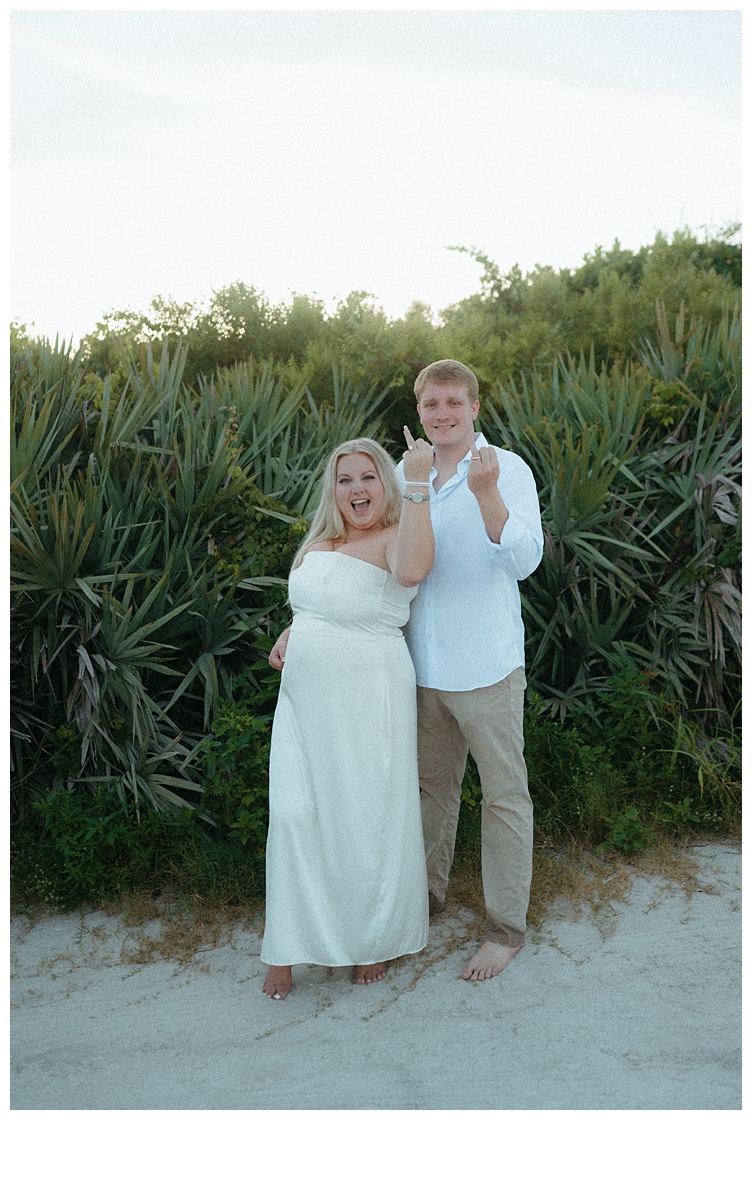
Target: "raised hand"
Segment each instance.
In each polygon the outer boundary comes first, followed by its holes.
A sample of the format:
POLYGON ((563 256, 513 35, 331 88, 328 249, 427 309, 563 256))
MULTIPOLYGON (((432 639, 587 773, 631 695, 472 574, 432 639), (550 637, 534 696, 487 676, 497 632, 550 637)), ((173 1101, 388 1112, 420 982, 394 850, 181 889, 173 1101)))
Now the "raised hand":
MULTIPOLYGON (((391 573, 402 587, 417 587, 429 573, 433 565, 435 547, 429 503, 410 503, 403 504, 396 535, 387 551, 387 560, 391 573)), ((413 490, 409 484, 418 484, 414 494, 424 501, 428 501, 430 494, 429 477, 433 462, 434 448, 423 439, 413 437, 408 427, 404 425, 403 430, 408 449, 403 454, 405 481, 408 491, 403 493, 405 500, 413 500, 413 490)))
POLYGON ((433 465, 434 451, 432 445, 421 438, 415 439, 405 424, 403 431, 408 448, 403 455, 403 463, 406 482, 427 482, 433 465))
POLYGON ((468 486, 471 491, 478 499, 497 491, 499 475, 499 465, 495 449, 490 446, 477 447, 474 440, 470 446, 471 456, 467 477, 468 486))

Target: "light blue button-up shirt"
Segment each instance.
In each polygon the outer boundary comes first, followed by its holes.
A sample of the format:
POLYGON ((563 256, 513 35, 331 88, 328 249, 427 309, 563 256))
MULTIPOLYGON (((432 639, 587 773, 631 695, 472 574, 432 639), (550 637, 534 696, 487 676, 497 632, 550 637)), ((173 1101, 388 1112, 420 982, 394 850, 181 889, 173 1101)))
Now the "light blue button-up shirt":
MULTIPOLYGON (((470 452, 458 464, 457 473, 437 492, 430 486, 430 509, 436 547, 434 564, 413 602, 405 634, 415 668, 417 685, 450 691, 466 691, 495 684, 524 663, 524 633, 518 584, 535 570, 542 558, 543 540, 537 491, 532 471, 518 455, 495 447, 500 467, 498 487, 509 513, 498 544, 492 542, 485 528, 477 500, 466 484, 470 452)), ((397 467, 398 483, 403 488, 405 472, 401 463, 397 467)), ((476 446, 489 445, 482 434, 476 434, 476 446)), ((432 482, 437 473, 434 467, 430 477, 432 482)))

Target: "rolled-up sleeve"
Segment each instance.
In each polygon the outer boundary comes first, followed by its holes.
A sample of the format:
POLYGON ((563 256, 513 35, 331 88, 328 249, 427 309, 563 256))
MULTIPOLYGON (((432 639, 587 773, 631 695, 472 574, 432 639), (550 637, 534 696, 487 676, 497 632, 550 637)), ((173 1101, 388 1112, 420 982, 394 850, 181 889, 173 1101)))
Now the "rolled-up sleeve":
POLYGON ((532 472, 525 462, 511 452, 497 451, 500 457, 499 491, 509 513, 498 543, 488 540, 494 568, 504 571, 519 581, 524 580, 535 570, 541 561, 543 550, 543 536, 537 490, 532 472))

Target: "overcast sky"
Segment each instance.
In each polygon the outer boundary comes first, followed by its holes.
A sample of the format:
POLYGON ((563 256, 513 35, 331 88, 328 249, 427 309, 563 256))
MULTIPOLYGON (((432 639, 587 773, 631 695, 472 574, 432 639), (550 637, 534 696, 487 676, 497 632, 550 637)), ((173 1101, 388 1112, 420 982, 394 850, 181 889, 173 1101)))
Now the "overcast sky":
POLYGON ((640 248, 660 230, 722 226, 741 217, 741 15, 739 10, 418 10, 308 10, 20 10, 12 14, 12 314, 44 335, 80 338, 111 308, 145 308, 154 293, 194 301, 239 278, 278 301, 298 292, 320 296, 330 310, 353 289, 373 293, 391 316, 401 316, 415 299, 440 309, 479 289, 478 265, 446 247, 477 245, 502 267, 575 266, 598 244, 640 248))

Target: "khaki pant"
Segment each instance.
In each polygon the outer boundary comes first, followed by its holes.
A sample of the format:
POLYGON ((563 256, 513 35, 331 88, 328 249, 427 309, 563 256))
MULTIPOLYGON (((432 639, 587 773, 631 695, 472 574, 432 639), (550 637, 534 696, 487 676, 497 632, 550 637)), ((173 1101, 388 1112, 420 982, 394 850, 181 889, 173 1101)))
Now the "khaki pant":
POLYGON ((505 946, 519 946, 524 943, 532 868, 533 812, 527 784, 527 771, 523 754, 523 702, 526 683, 523 668, 517 668, 508 677, 491 686, 461 693, 418 687, 418 745, 422 811, 431 911, 437 911, 443 904, 454 854, 462 782, 469 750, 478 766, 482 790, 482 873, 489 940, 505 946))

